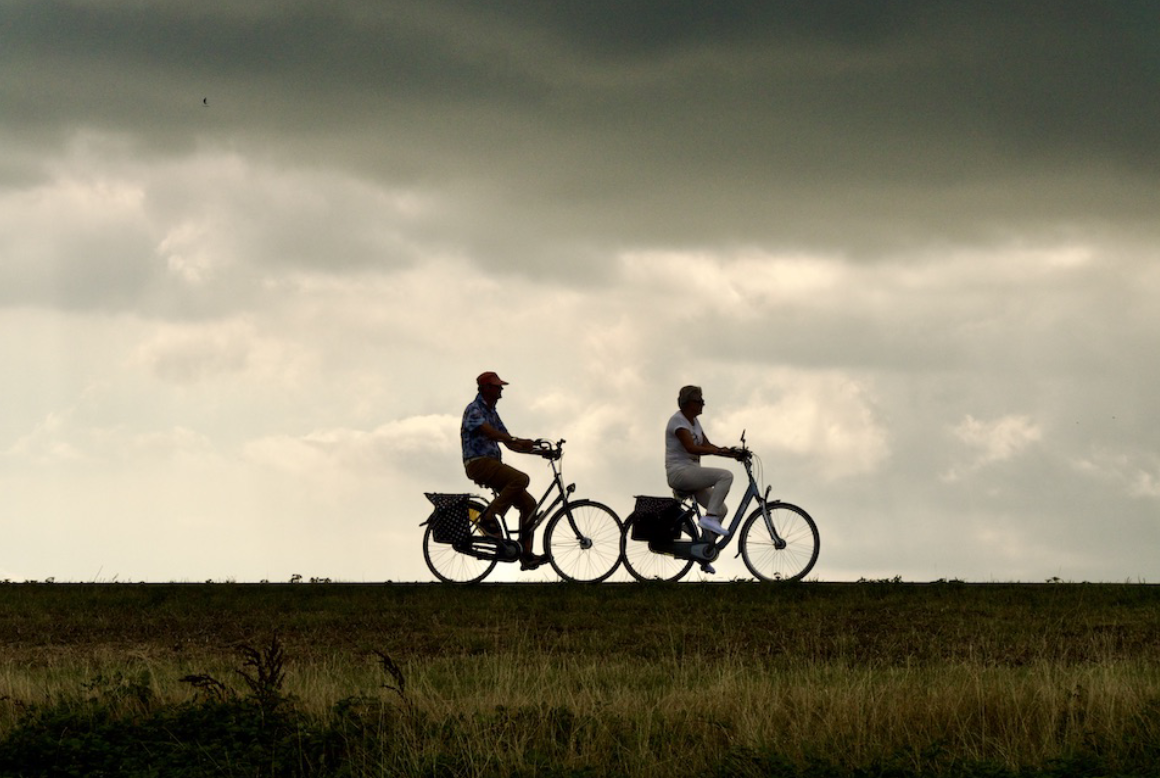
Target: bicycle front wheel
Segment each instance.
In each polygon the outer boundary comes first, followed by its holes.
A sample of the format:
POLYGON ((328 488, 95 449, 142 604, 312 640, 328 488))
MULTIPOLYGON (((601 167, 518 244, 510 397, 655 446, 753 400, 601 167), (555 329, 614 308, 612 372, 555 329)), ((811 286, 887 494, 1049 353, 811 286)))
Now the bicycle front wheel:
MULTIPOLYGON (((423 539, 423 553, 427 565, 434 575, 442 581, 450 583, 475 583, 486 577, 496 567, 496 560, 482 559, 458 552, 449 544, 435 542, 432 536, 432 527, 428 524, 423 539)), ((469 503, 469 513, 473 535, 481 535, 477 520, 486 506, 472 499, 469 503)))
POLYGON ((602 504, 587 499, 568 504, 555 513, 546 526, 544 544, 552 566, 563 579, 574 582, 593 583, 605 580, 615 571, 620 561, 620 540, 623 526, 613 510, 602 504))
POLYGON ((815 522, 803 509, 791 504, 780 502, 771 502, 766 504, 777 535, 782 542, 778 542, 769 534, 760 505, 749 517, 741 530, 739 545, 745 563, 753 575, 764 581, 796 581, 808 574, 816 562, 820 547, 820 538, 815 522))
MULTIPOLYGON (((676 581, 683 577, 692 567, 693 561, 650 550, 647 542, 635 540, 631 537, 635 519, 630 517, 625 523, 621 541, 621 553, 625 567, 634 578, 641 582, 658 581, 676 581)), ((681 523, 681 531, 678 540, 685 541, 697 540, 698 535, 697 530, 691 519, 685 518, 681 523)))

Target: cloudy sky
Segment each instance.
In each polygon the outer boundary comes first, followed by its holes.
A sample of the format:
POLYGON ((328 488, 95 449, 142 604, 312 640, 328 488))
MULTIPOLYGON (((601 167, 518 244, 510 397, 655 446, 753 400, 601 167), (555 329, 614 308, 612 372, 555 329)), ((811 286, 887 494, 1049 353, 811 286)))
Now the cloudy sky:
MULTIPOLYGON (((582 494, 629 513, 633 494, 665 494, 662 432, 681 384, 703 385, 709 437, 728 445, 746 429, 776 495, 808 508, 823 531, 818 579, 1160 581, 1160 443, 1155 398, 1160 370, 1160 12, 1154 2, 857 2, 466 0, 0 0, 0 523, 0 579, 77 581, 430 580, 419 550, 426 491, 469 491, 458 457, 458 421, 480 371, 495 370, 511 383, 499 409, 516 435, 567 438, 566 474, 582 494)), ((541 489, 547 472, 539 460, 522 459, 541 489)), ((746 574, 739 560, 729 560, 720 577, 746 574)))

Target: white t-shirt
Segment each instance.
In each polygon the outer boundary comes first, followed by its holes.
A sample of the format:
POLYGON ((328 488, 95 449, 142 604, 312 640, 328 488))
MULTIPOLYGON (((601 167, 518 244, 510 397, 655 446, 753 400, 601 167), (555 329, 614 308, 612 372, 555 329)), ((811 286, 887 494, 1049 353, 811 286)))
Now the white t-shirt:
POLYGON ((701 456, 689 453, 676 434, 678 429, 687 429, 691 434, 694 442, 699 445, 704 443, 705 435, 698 419, 694 419, 691 423, 679 409, 670 419, 665 429, 665 459, 666 471, 681 467, 700 464, 701 456))

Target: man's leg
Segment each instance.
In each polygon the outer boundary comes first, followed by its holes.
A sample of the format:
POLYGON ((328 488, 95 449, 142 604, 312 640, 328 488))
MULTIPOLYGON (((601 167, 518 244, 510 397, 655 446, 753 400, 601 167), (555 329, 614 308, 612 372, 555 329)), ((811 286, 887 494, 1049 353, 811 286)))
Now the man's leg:
POLYGON ((520 540, 525 558, 533 556, 533 532, 532 523, 537 502, 525 489, 521 494, 516 496, 514 502, 520 514, 520 540))
POLYGON ((467 464, 466 470, 468 477, 478 484, 497 491, 497 495, 479 519, 482 525, 492 517, 503 517, 512 504, 516 504, 520 512, 520 535, 529 537, 524 549, 531 550, 530 533, 525 533, 525 526, 530 523, 532 513, 535 507, 535 501, 527 491, 530 479, 526 474, 498 460, 489 458, 474 460, 467 464))

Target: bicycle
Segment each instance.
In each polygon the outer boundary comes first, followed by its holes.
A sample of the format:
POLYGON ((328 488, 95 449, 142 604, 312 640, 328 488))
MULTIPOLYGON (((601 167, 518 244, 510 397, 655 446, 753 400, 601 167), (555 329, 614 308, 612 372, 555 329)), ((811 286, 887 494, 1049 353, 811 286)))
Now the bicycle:
POLYGON ((625 520, 621 543, 622 561, 632 576, 641 581, 676 581, 683 577, 696 562, 706 565, 716 560, 734 537, 738 537, 738 552, 753 575, 763 581, 797 581, 807 575, 816 563, 820 547, 820 537, 815 522, 804 509, 783 501, 769 499, 770 486, 763 491, 758 488, 761 470, 761 462, 747 446, 744 431, 741 436, 741 447, 733 449, 737 459, 743 463, 748 479, 748 487, 727 528, 728 534, 721 536, 709 531, 702 532, 697 522, 701 516, 700 507, 692 494, 674 490, 675 499, 661 498, 637 498, 670 503, 671 516, 665 537, 642 539, 636 527, 641 518, 636 511, 625 520), (754 499, 759 504, 743 522, 744 513, 754 499), (754 462, 760 474, 754 475, 754 462))
MULTIPOLYGON (((542 439, 534 441, 531 453, 540 456, 550 463, 553 478, 536 505, 532 526, 533 532, 546 522, 543 543, 550 564, 560 577, 571 582, 596 583, 607 579, 620 564, 621 520, 610 507, 592 500, 571 500, 576 484, 564 484, 561 463, 564 440, 553 443, 542 439)), ((523 549, 515 536, 518 528, 509 527, 505 517, 496 517, 503 536, 498 538, 487 535, 479 525, 479 518, 489 504, 477 495, 429 495, 433 504, 438 497, 459 498, 461 515, 452 521, 463 522, 440 539, 436 537, 442 529, 437 521, 438 509, 423 525, 427 525, 423 540, 424 558, 429 569, 442 581, 452 583, 473 583, 481 581, 500 563, 517 562, 523 549)))

